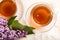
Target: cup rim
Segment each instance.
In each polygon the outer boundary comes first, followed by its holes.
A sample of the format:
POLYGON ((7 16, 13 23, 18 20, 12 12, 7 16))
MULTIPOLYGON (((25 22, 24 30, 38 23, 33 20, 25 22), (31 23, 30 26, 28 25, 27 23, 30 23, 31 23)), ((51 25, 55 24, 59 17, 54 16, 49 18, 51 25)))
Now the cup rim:
POLYGON ((22 0, 12 0, 16 3, 17 9, 16 14, 13 16, 18 16, 16 18, 17 20, 21 20, 21 19, 23 15, 23 5, 21 1, 22 0))
POLYGON ((26 20, 26 25, 30 26, 28 22, 27 22, 29 19, 30 14, 32 9, 37 5, 41 5, 42 4, 47 6, 47 8, 49 8, 52 12, 53 17, 52 18, 51 22, 47 25, 41 29, 40 30, 39 28, 40 32, 44 32, 48 31, 55 25, 56 21, 56 13, 55 15, 54 10, 52 6, 48 6, 50 5, 47 3, 35 3, 31 5, 27 10, 25 15, 26 17, 25 22, 26 20), (27 15, 28 15, 28 16, 27 17, 27 15), (50 26, 50 27, 49 28, 49 26, 50 26))

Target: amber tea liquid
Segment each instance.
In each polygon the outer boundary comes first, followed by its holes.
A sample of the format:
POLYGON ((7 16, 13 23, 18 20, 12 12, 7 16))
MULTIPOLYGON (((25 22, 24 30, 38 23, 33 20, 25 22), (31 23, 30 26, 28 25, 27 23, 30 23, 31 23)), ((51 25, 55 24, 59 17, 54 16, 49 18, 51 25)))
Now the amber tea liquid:
POLYGON ((38 26, 34 24, 33 21, 38 24, 43 26, 47 25, 51 22, 52 18, 52 13, 50 9, 48 7, 40 5, 36 5, 36 6, 32 8, 30 15, 30 25, 31 25, 35 27, 36 27, 38 26), (31 20, 32 18, 33 20, 34 21, 31 20))

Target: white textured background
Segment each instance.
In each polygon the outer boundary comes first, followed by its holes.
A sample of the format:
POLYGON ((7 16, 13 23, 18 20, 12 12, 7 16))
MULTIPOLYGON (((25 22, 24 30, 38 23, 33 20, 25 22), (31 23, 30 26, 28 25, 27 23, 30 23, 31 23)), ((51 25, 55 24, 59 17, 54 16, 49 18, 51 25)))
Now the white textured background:
POLYGON ((24 13, 23 11, 24 16, 23 14, 23 20, 24 18, 28 8, 33 4, 39 2, 47 3, 53 6, 54 12, 55 14, 56 12, 57 20, 55 26, 49 31, 44 33, 40 33, 40 32, 36 30, 35 33, 35 35, 30 35, 25 38, 19 40, 60 40, 60 0, 21 0, 22 4, 23 2, 23 7, 24 13))

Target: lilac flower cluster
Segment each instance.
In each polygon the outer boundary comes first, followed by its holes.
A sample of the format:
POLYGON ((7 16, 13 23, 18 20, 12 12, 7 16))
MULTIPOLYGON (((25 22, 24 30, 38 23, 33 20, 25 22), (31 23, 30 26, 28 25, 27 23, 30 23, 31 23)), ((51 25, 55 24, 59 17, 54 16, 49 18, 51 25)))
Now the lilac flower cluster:
POLYGON ((8 21, 5 19, 0 17, 0 40, 17 40, 15 39, 23 37, 27 35, 27 32, 24 30, 10 30, 8 26, 8 21))

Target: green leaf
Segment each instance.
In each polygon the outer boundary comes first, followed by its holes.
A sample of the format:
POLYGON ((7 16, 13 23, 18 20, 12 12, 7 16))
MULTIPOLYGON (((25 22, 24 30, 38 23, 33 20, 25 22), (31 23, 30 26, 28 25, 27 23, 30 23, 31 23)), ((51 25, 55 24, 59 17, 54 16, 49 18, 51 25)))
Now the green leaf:
POLYGON ((17 21, 19 20, 14 20, 12 24, 10 25, 10 29, 17 30, 25 30, 29 33, 27 34, 34 34, 33 31, 34 28, 32 27, 27 26, 23 25, 22 24, 17 21))
POLYGON ((33 33, 33 29, 35 29, 35 28, 27 26, 25 26, 24 31, 25 29, 28 33, 29 34, 35 34, 33 33))
POLYGON ((30 26, 23 25, 17 20, 15 20, 16 16, 12 17, 8 20, 8 22, 9 28, 15 30, 25 30, 29 33, 27 34, 34 34, 33 31, 34 28, 32 27, 28 27, 30 26))
POLYGON ((13 16, 15 17, 11 17, 8 21, 8 25, 10 26, 13 22, 17 16, 13 16))
POLYGON ((14 20, 12 24, 10 26, 11 29, 18 30, 16 29, 20 30, 24 29, 24 26, 17 21, 19 20, 14 20))

